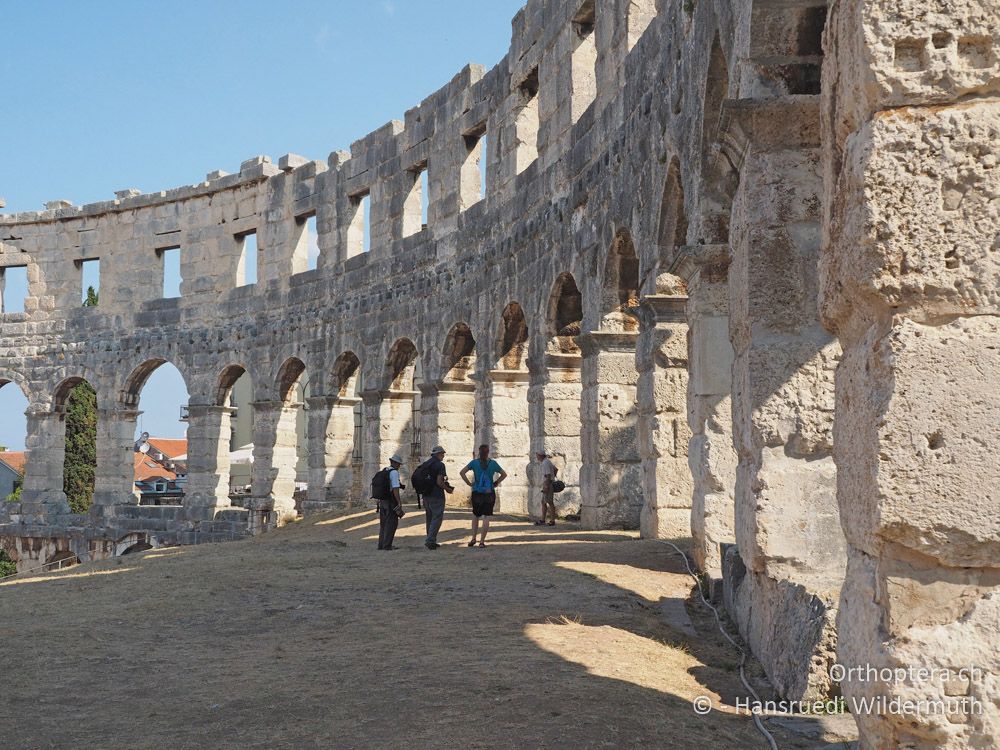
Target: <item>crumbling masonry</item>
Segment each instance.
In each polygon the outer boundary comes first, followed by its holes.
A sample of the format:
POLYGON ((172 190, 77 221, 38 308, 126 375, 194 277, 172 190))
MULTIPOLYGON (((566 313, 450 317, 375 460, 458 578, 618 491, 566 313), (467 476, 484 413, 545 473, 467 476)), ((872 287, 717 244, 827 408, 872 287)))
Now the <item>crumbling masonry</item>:
POLYGON ((510 53, 491 71, 471 65, 417 107, 325 161, 250 159, 233 175, 215 171, 199 184, 153 194, 122 191, 115 201, 0 217, 0 268, 26 265, 31 285, 25 313, 2 316, 0 379, 28 397, 28 469, 21 500, 0 510, 2 544, 24 569, 63 555, 99 559, 138 544, 194 543, 253 534, 293 514, 296 412, 308 409, 308 511, 360 503, 364 482, 396 450, 413 457, 440 442, 458 462, 487 440, 512 476, 499 498, 504 512, 537 511, 539 480, 528 459, 537 448, 552 452, 568 487, 559 504, 593 528, 638 527, 646 537, 692 537, 695 562, 720 586, 728 610, 781 694, 793 698, 829 695, 974 696, 986 709, 976 716, 858 716, 863 748, 992 747, 1000 733, 1000 394, 993 379, 1000 368, 1000 51, 996 0, 663 0, 534 0, 514 18, 510 53), (142 385, 166 360, 180 368, 189 389, 189 485, 183 506, 140 507, 133 492, 131 454, 142 385), (97 390, 99 409, 96 502, 87 516, 71 515, 62 492, 64 409, 68 389, 85 378, 97 390), (244 372, 252 378, 255 458, 248 508, 230 508, 227 492, 230 387, 244 372), (846 665, 978 667, 985 677, 963 683, 831 681, 828 668, 837 658, 846 665), (182 297, 159 300, 163 250, 181 248, 182 297), (81 260, 100 258, 101 296, 98 308, 80 308, 81 260), (241 286, 246 235, 257 236, 257 283, 241 286), (320 253, 317 269, 308 270, 304 222, 315 215, 320 253), (364 251, 366 201, 371 251, 364 251))

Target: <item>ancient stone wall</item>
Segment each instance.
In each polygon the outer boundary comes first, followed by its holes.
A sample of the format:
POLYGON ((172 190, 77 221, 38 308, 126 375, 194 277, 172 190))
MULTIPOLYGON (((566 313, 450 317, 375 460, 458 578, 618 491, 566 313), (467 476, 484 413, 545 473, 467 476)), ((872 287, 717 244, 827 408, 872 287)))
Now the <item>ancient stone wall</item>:
MULTIPOLYGON (((540 481, 533 452, 549 451, 567 485, 558 508, 593 528, 639 528, 646 537, 693 537, 693 559, 721 587, 729 612, 781 694, 794 698, 830 694, 833 658, 892 664, 977 659, 995 667, 997 569, 995 395, 986 382, 996 341, 996 162, 997 8, 985 2, 925 13, 914 5, 862 0, 824 1, 532 0, 514 19, 510 52, 490 71, 471 65, 418 106, 324 161, 259 157, 191 186, 146 196, 123 190, 114 201, 0 216, 0 267, 27 266, 31 286, 25 312, 0 319, 0 381, 27 395, 29 467, 21 502, 0 510, 0 539, 24 568, 62 554, 96 559, 138 544, 195 543, 254 534, 294 515, 295 420, 307 409, 308 511, 365 502, 368 478, 397 451, 413 466, 436 442, 446 446, 452 477, 486 441, 512 477, 498 495, 502 512, 539 512, 540 481), (179 368, 189 389, 190 491, 180 507, 140 507, 132 491, 132 445, 143 383, 167 360, 179 368), (96 503, 87 516, 71 515, 61 492, 64 398, 82 378, 96 387, 99 410, 96 503), (230 507, 226 494, 229 390, 244 372, 253 381, 254 463, 247 507, 230 507), (179 299, 161 299, 163 252, 179 247, 183 280, 179 299), (101 305, 80 308, 81 260, 101 261, 101 305), (315 215, 320 253, 317 268, 308 270, 306 221, 315 215), (257 282, 245 285, 247 236, 257 236, 257 282)), ((871 716, 860 721, 868 747, 963 747, 989 733, 988 721, 907 726, 871 716)))

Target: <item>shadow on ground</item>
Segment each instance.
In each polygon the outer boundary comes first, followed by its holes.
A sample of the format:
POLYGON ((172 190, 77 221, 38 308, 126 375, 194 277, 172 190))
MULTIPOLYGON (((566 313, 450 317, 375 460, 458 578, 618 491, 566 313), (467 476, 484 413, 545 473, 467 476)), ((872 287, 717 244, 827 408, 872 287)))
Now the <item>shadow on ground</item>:
MULTIPOLYGON (((0 705, 0 737, 9 747, 258 748, 745 748, 767 747, 748 719, 731 708, 741 687, 734 653, 718 634, 710 613, 697 603, 679 557, 662 544, 637 540, 628 532, 584 532, 575 524, 536 528, 523 519, 498 518, 485 549, 467 549, 469 514, 450 511, 436 551, 423 548, 423 514, 413 511, 403 519, 395 552, 376 552, 377 520, 370 511, 322 515, 246 542, 168 549, 0 585, 0 665, 6 699, 0 705), (690 701, 703 694, 717 707, 707 716, 695 715, 690 701)), ((780 748, 825 748, 828 741, 776 728, 780 748)))

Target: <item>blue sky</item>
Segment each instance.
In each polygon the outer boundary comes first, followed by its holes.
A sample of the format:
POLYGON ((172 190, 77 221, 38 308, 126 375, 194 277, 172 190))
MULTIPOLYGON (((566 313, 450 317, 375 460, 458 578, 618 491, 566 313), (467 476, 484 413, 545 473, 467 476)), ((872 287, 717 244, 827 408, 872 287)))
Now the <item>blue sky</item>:
MULTIPOLYGON (((215 168, 235 173, 243 160, 262 153, 276 159, 288 151, 321 160, 402 113, 451 79, 468 61, 491 67, 505 54, 510 40, 510 22, 523 0, 392 0, 303 2, 217 1, 137 2, 55 2, 5 3, 0 15, 5 34, 0 62, 5 100, 0 156, 0 194, 8 202, 3 212, 41 209, 46 201, 66 198, 77 204, 112 199, 116 190, 135 187, 144 193, 199 182, 215 168)), ((179 375, 161 367, 147 385, 158 397, 142 401, 144 429, 167 436, 183 434, 176 413, 187 395, 179 375)), ((0 444, 18 450, 23 446, 25 402, 15 386, 0 387, 0 444)), ((12 279, 6 291, 6 310, 15 309, 23 293, 12 279)))

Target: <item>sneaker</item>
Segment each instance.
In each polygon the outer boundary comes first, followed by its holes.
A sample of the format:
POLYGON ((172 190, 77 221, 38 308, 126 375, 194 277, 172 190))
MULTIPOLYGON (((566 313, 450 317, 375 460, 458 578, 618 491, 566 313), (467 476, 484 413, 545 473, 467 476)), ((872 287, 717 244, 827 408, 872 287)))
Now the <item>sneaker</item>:
POLYGON ((425 542, 425 547, 430 550, 434 550, 438 548, 440 545, 434 542, 425 542))

